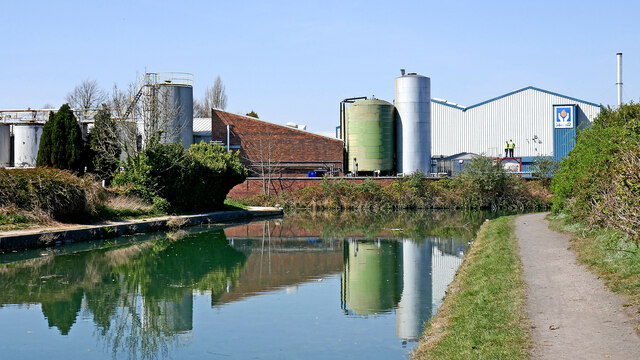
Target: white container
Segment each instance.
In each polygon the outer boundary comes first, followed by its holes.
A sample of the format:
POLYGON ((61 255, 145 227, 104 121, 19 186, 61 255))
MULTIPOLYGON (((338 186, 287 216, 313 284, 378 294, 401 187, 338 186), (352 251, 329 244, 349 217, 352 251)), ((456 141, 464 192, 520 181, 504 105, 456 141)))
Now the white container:
POLYGON ((14 167, 35 167, 38 153, 40 140, 44 126, 40 124, 16 124, 14 127, 14 150, 15 156, 14 167))
POLYGON ((430 78, 420 75, 410 73, 395 79, 395 106, 397 111, 396 128, 396 148, 398 173, 408 175, 419 170, 426 174, 430 173, 431 163, 431 111, 430 78))

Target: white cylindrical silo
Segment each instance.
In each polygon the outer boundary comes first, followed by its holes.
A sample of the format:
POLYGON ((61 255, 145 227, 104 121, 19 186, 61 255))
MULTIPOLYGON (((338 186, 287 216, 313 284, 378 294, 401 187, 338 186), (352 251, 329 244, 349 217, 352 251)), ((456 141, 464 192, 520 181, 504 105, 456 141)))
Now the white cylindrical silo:
POLYGON ((193 75, 184 73, 147 73, 145 76, 146 82, 143 92, 142 102, 144 122, 142 136, 148 136, 157 131, 161 132, 160 141, 166 143, 181 142, 185 148, 189 148, 193 141, 193 75))
POLYGON ((430 78, 412 73, 396 78, 395 86, 395 106, 397 111, 396 132, 396 148, 398 173, 410 174, 420 170, 426 174, 430 173, 431 163, 431 115, 430 78))
POLYGON ((16 124, 14 127, 14 153, 15 155, 14 166, 19 167, 35 167, 38 153, 40 140, 43 130, 43 124, 16 124))
POLYGON ((0 167, 8 167, 11 161, 10 154, 11 149, 10 138, 10 125, 6 124, 0 124, 0 167))

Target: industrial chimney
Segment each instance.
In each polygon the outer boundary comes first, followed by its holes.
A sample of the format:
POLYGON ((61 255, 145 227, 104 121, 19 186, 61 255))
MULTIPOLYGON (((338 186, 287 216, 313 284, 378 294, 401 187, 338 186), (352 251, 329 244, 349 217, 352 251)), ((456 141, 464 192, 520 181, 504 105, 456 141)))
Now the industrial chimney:
POLYGON ((622 53, 617 53, 617 83, 618 94, 617 92, 618 98, 618 107, 620 107, 622 103, 622 53))

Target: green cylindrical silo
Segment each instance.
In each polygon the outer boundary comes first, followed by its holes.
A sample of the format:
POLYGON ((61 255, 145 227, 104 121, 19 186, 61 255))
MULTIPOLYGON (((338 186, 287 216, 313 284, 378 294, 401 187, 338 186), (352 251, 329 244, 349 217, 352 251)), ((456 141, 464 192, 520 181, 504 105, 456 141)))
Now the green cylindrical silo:
POLYGON ((346 109, 347 135, 348 171, 354 171, 354 158, 356 158, 359 172, 371 172, 377 170, 386 173, 393 171, 394 167, 394 131, 395 127, 394 120, 394 106, 388 102, 376 99, 369 99, 355 102, 346 109))

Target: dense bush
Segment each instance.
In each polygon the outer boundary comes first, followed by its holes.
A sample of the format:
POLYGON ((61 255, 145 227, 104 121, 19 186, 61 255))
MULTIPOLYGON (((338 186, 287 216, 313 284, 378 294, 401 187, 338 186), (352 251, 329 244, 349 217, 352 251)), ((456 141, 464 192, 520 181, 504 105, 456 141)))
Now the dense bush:
POLYGON ((112 183, 120 188, 124 194, 133 194, 155 204, 163 202, 155 197, 165 199, 174 211, 207 211, 221 209, 225 198, 230 189, 246 179, 246 170, 241 164, 237 155, 233 153, 227 153, 221 146, 213 146, 203 143, 192 145, 189 150, 185 150, 181 144, 161 144, 156 141, 151 141, 146 148, 138 157, 129 159, 124 166, 124 171, 116 175, 112 183))
POLYGON ((620 229, 637 240, 638 218, 631 215, 640 213, 638 178, 640 163, 637 159, 640 145, 640 104, 631 103, 623 106, 618 109, 604 108, 601 113, 594 121, 592 127, 582 131, 577 135, 575 147, 560 164, 552 181, 553 203, 554 212, 566 212, 576 220, 584 221, 590 226, 608 226, 620 229))
POLYGON ((51 168, 19 169, 6 169, 0 168, 0 207, 9 207, 31 212, 46 214, 56 220, 63 221, 70 220, 79 221, 88 219, 91 208, 101 195, 99 186, 89 180, 80 178, 68 172, 51 168))
POLYGON ((70 108, 68 104, 63 104, 57 112, 50 114, 49 120, 45 123, 40 141, 37 159, 37 166, 47 166, 60 169, 66 169, 81 173, 84 170, 85 160, 84 150, 85 146, 82 138, 82 134, 79 123, 70 108))

